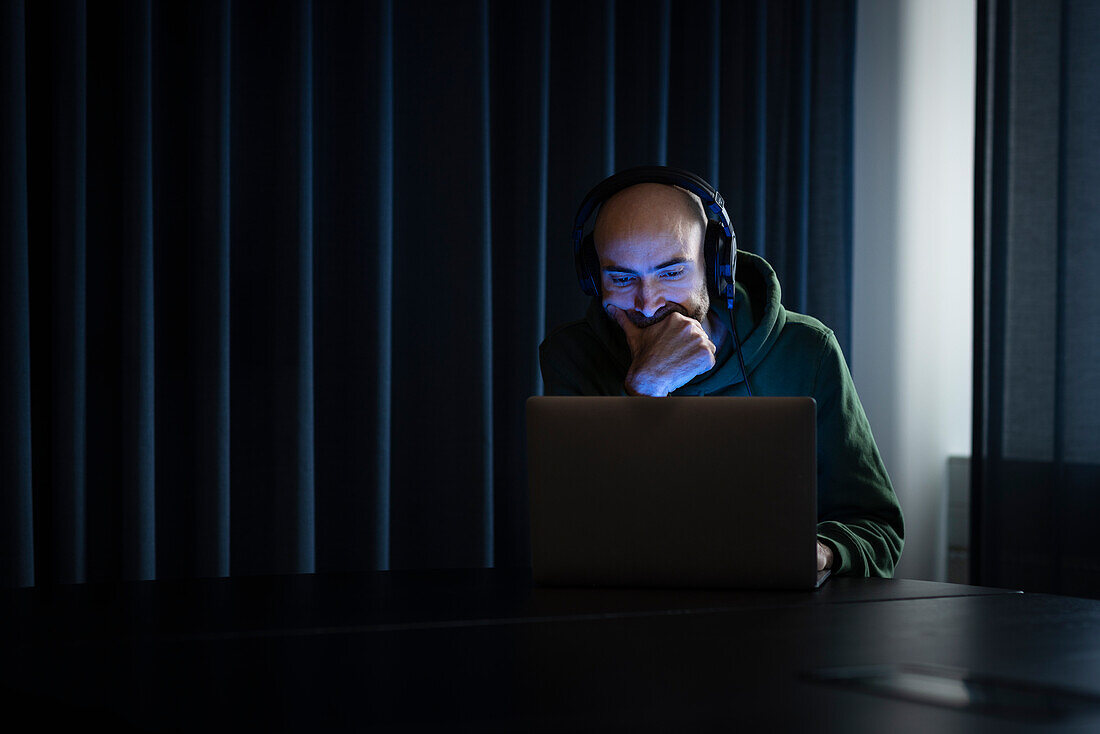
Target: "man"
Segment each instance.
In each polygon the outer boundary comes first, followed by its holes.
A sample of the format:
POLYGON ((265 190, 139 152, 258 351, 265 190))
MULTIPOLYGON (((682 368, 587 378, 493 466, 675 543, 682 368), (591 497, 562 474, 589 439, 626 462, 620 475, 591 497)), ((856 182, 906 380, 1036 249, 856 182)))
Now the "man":
MULTIPOLYGON (((592 233, 599 264, 599 296, 593 299, 585 319, 560 326, 540 345, 540 363, 547 395, 746 395, 746 388, 725 312, 712 309, 705 274, 703 243, 708 220, 699 197, 677 186, 648 182, 626 187, 603 201, 592 233)), ((817 401, 818 481, 818 569, 831 568, 836 575, 891 576, 903 546, 903 517, 834 334, 816 319, 784 310, 780 300, 780 287, 773 269, 765 260, 749 253, 737 252, 735 326, 753 396, 811 396, 817 401)), ((678 453, 682 460, 697 460, 690 451, 678 453)))

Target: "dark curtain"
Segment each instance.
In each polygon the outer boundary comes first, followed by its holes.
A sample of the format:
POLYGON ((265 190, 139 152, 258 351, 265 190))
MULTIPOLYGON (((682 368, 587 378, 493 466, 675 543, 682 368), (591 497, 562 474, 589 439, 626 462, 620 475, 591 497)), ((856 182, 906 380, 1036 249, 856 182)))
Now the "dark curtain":
POLYGON ((1095 202, 1100 180, 1100 5, 1086 0, 1038 3, 988 0, 979 5, 978 141, 976 163, 975 444, 972 495, 972 579, 977 583, 1100 598, 1100 552, 1094 527, 1100 514, 1100 274, 1100 211, 1095 202))
POLYGON ((850 327, 853 1, 572 2, 95 2, 3 2, 0 342, 0 485, 4 584, 426 567, 523 566, 529 563, 522 401, 541 389, 535 350, 549 327, 582 316, 586 303, 575 282, 569 240, 572 213, 586 190, 612 171, 643 163, 682 166, 708 178, 725 193, 742 248, 765 255, 778 268, 788 307, 820 316, 847 346, 850 327))

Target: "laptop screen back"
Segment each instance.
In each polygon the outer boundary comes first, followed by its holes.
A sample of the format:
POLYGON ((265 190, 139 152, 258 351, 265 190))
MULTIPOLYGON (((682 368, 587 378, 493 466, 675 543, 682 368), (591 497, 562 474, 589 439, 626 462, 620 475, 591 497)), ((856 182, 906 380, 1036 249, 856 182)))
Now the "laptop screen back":
POLYGON ((816 485, 815 402, 810 398, 747 398, 535 397, 526 401, 533 568, 537 583, 561 585, 814 589, 816 583, 816 485))

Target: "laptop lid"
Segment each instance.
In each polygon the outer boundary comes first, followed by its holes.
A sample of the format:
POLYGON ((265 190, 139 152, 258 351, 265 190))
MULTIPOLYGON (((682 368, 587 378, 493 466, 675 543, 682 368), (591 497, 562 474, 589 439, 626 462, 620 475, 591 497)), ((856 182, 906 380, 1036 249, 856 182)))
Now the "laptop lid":
POLYGON ((559 585, 813 589, 820 583, 816 565, 816 403, 808 397, 663 397, 534 397, 527 400, 527 429, 533 573, 537 583, 559 585))

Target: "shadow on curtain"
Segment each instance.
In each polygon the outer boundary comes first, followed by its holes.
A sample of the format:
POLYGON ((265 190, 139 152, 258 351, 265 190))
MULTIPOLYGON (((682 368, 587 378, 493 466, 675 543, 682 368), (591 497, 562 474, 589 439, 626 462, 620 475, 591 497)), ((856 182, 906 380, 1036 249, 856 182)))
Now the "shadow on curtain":
POLYGON ((766 256, 778 269, 789 307, 822 317, 846 345, 850 328, 851 134, 854 15, 853 2, 476 2, 93 3, 60 1, 3 3, 0 403, 3 584, 426 567, 524 566, 529 563, 522 400, 541 389, 535 349, 549 327, 582 316, 585 304, 574 279, 568 235, 574 209, 586 190, 609 173, 634 164, 668 164, 695 170, 723 190, 743 248, 766 256))
POLYGON ((979 4, 978 142, 976 163, 975 364, 974 462, 972 477, 971 578, 973 583, 1100 598, 1100 554, 1094 536, 1100 509, 1100 292, 1095 285, 1100 276, 1100 215, 1094 202, 1100 183, 1100 54, 1095 40, 1100 32, 1100 5, 1076 0, 1041 4, 987 0, 979 4))

